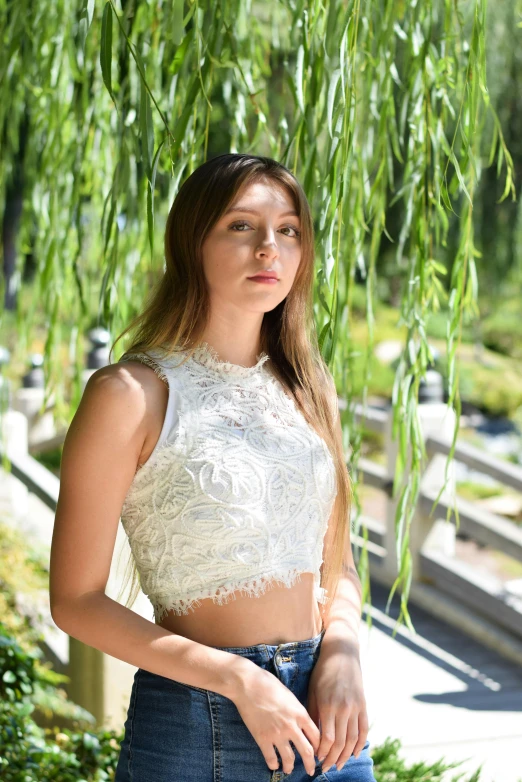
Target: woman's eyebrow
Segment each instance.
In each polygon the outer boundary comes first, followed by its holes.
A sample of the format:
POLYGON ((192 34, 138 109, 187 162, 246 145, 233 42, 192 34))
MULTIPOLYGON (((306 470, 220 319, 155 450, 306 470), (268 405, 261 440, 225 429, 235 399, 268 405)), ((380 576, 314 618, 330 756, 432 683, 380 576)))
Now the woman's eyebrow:
MULTIPOLYGON (((226 215, 232 212, 246 212, 258 215, 260 213, 256 210, 239 206, 231 206, 224 214, 226 215)), ((296 212, 292 210, 293 211, 287 211, 280 214, 281 217, 288 216, 300 217, 296 212)))

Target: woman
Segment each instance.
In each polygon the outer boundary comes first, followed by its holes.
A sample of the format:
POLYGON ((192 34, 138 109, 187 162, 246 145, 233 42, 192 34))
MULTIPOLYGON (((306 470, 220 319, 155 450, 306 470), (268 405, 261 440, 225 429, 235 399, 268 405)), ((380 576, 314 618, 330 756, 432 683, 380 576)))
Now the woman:
POLYGON ((64 444, 59 497, 51 555, 51 608, 56 623, 71 636, 137 667, 116 774, 116 782, 275 782, 290 774, 294 782, 305 780, 374 781, 358 645, 361 596, 349 540, 350 481, 345 462, 335 386, 318 348, 313 322, 314 237, 312 219, 304 192, 290 171, 270 158, 227 153, 202 164, 182 185, 170 211, 165 234, 165 272, 140 316, 125 331, 137 329, 132 345, 119 362, 96 371, 89 380, 64 444), (154 624, 104 595, 120 516, 131 546, 135 576, 154 607, 154 624))

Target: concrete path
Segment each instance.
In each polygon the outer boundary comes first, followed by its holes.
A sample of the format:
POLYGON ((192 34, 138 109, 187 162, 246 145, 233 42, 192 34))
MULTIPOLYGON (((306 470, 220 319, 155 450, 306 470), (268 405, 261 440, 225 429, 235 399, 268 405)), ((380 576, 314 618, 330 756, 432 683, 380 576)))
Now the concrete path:
POLYGON ((372 745, 381 744, 387 736, 400 739, 402 746, 399 755, 410 763, 418 761, 433 762, 444 758, 445 762, 465 761, 449 771, 443 782, 450 782, 458 773, 465 772, 465 781, 482 764, 480 782, 522 782, 522 669, 410 603, 409 610, 417 635, 413 635, 402 625, 393 640, 392 633, 399 610, 398 601, 394 598, 388 616, 385 612, 388 590, 373 583, 370 612, 373 627, 367 628, 365 612, 361 626, 361 660, 370 725, 369 738, 372 745))

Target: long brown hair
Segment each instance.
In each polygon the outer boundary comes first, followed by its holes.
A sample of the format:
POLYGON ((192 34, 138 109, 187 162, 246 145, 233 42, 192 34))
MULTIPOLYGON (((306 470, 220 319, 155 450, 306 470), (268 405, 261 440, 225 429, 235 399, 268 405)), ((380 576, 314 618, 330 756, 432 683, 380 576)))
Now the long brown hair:
MULTIPOLYGON (((273 372, 295 400, 304 417, 325 441, 334 459, 337 482, 337 493, 324 542, 321 586, 327 590, 326 603, 319 606, 325 627, 341 575, 346 572, 352 493, 351 480, 347 469, 340 430, 337 396, 334 380, 320 352, 313 314, 313 292, 315 251, 313 221, 306 195, 294 175, 282 164, 268 157, 231 153, 218 156, 202 164, 183 182, 169 212, 165 233, 165 271, 147 298, 144 309, 116 339, 111 349, 129 330, 134 332, 132 343, 121 357, 159 347, 173 351, 196 349, 202 341, 210 310, 210 298, 203 269, 201 249, 207 235, 242 189, 255 182, 267 180, 280 185, 291 197, 301 225, 301 258, 291 290, 279 305, 263 315, 259 348, 270 356, 273 372)), ((131 557, 132 585, 126 605, 131 607, 140 591, 139 574, 131 557)), ((127 571, 122 592, 126 587, 131 572, 127 571)))

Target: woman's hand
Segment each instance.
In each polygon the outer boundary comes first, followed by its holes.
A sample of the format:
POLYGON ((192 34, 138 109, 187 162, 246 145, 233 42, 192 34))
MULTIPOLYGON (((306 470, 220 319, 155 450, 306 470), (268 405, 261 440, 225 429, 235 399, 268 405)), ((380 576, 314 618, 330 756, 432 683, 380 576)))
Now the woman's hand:
POLYGON ((310 677, 308 695, 308 712, 314 722, 321 731, 321 738, 317 756, 323 764, 323 771, 327 771, 335 763, 339 770, 353 753, 357 758, 366 741, 368 732, 368 721, 363 686, 358 647, 348 640, 333 639, 327 642, 325 636, 322 642, 320 654, 310 677))
POLYGON ((319 745, 319 730, 306 709, 291 691, 272 673, 248 661, 248 667, 241 678, 240 691, 234 695, 233 700, 246 726, 257 743, 270 770, 277 770, 280 766, 274 747, 278 750, 281 757, 283 772, 288 775, 292 773, 295 761, 295 753, 291 741, 301 757, 307 773, 311 776, 315 773, 314 751, 319 745))

